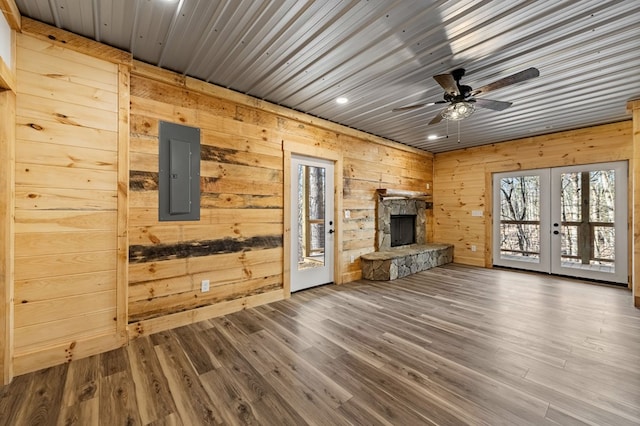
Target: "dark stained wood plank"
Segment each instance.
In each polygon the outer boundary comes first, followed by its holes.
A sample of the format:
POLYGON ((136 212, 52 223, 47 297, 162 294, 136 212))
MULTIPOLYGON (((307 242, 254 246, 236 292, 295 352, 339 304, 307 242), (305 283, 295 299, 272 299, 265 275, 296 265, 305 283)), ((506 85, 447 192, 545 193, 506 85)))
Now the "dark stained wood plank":
POLYGON ((100 380, 100 392, 99 411, 100 423, 105 425, 122 424, 129 426, 138 425, 142 424, 136 403, 135 386, 128 369, 123 371, 117 372, 104 377, 100 380))
POLYGON ((136 391, 136 400, 140 416, 144 425, 160 419, 165 418, 177 411, 165 376, 156 355, 153 345, 149 339, 136 339, 130 343, 127 349, 130 361, 131 371, 131 375, 136 391))
POLYGON ((96 398, 98 391, 98 384, 100 376, 100 356, 92 356, 84 359, 77 360, 69 364, 66 380, 64 387, 63 400, 62 402, 64 406, 71 406, 96 398))
POLYGON ((220 366, 220 364, 208 349, 206 344, 199 339, 199 333, 191 327, 180 327, 173 330, 174 335, 184 350, 193 366, 198 374, 201 375, 211 370, 220 366))
POLYGON ((167 379, 168 386, 176 404, 176 408, 181 420, 185 424, 217 424, 221 423, 222 418, 219 412, 219 407, 215 407, 203 387, 196 373, 185 354, 181 349, 179 344, 175 339, 169 343, 157 346, 155 350, 164 374, 167 379))
POLYGON ((100 400, 98 397, 81 402, 79 402, 73 405, 62 407, 57 424, 68 426, 96 425, 100 423, 99 408, 100 400))
POLYGON ((13 379, 10 385, 4 386, 0 389, 0 413, 2 413, 2 424, 10 425, 19 424, 18 420, 23 410, 24 400, 32 383, 37 379, 35 373, 31 373, 31 374, 19 376, 13 379))
POLYGON ((22 404, 21 409, 16 418, 16 424, 34 425, 45 424, 53 421, 58 418, 62 401, 64 386, 64 380, 67 374, 68 364, 64 364, 35 372, 29 387, 24 394, 20 395, 22 404))
POLYGON ((105 377, 117 373, 125 372, 128 368, 128 361, 126 352, 120 349, 116 349, 100 354, 101 377, 105 377))

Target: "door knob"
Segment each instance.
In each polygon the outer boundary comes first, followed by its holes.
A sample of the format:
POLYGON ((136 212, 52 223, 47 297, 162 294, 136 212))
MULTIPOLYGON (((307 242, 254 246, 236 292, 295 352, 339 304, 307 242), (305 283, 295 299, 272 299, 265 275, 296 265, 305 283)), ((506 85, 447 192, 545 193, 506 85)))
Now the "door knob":
POLYGON ((333 229, 329 229, 328 233, 329 231, 329 234, 333 234, 335 231, 333 229))
POLYGON ((558 235, 559 233, 560 232, 556 230, 554 231, 553 232, 554 235, 558 235))

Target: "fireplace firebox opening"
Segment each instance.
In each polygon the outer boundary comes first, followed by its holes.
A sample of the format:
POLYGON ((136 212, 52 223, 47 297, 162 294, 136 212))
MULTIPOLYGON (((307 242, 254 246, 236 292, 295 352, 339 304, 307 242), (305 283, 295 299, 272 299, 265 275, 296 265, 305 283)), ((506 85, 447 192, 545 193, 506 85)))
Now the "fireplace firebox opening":
POLYGON ((416 244, 416 215, 390 215, 390 221, 391 247, 395 247, 413 244, 416 244))

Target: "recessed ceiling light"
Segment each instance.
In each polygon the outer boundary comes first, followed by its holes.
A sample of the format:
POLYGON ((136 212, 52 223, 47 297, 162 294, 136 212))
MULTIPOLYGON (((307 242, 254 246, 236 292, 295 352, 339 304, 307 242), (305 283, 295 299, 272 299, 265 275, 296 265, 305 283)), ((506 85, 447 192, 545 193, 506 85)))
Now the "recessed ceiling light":
POLYGON ((348 98, 344 97, 340 97, 336 98, 336 103, 341 104, 346 104, 348 102, 348 98))

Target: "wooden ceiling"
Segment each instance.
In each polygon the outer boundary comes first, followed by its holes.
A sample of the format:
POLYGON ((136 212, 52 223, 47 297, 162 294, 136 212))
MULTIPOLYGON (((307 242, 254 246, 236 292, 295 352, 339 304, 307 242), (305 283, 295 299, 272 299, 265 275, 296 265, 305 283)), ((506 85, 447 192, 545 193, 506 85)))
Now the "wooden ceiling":
POLYGON ((626 101, 640 97, 640 2, 633 0, 526 1, 476 0, 437 1, 417 0, 305 0, 15 0, 21 14, 131 52, 136 59, 197 78, 265 100, 431 152, 439 152, 630 119, 626 111, 626 101), (462 82, 476 88, 529 67, 538 67, 541 77, 491 92, 489 99, 513 102, 513 106, 501 112, 478 108, 472 116, 460 122, 449 122, 427 125, 443 106, 436 105, 405 112, 392 112, 393 107, 442 100, 443 90, 431 77, 461 67, 468 71, 462 82), (343 95, 350 101, 340 106, 334 100, 343 95), (428 135, 440 137, 429 141, 428 135))

